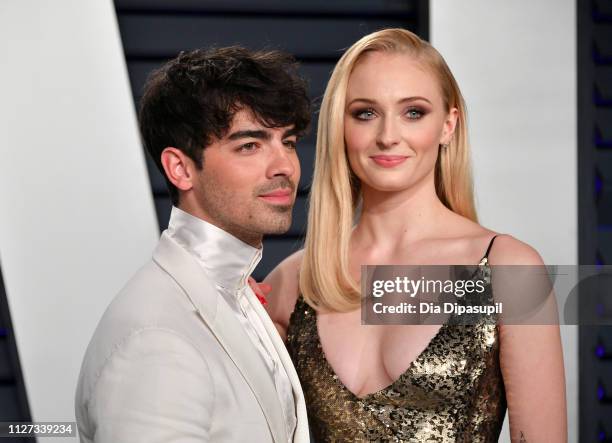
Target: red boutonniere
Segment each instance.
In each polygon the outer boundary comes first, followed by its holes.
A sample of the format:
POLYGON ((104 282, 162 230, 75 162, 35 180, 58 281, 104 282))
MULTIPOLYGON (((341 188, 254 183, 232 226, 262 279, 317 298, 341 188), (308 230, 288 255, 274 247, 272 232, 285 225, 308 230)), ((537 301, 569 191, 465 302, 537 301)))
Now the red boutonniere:
POLYGON ((268 303, 266 299, 266 294, 268 294, 272 289, 270 285, 262 283, 257 283, 252 277, 248 277, 248 282, 256 296, 262 305, 266 306, 268 303))

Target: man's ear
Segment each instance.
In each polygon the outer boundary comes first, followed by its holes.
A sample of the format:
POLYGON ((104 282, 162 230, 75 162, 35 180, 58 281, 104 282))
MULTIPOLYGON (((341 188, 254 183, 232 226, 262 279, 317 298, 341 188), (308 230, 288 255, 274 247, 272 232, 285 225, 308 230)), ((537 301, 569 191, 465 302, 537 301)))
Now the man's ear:
POLYGON ((172 147, 166 147, 161 154, 161 163, 164 169, 167 178, 176 188, 182 191, 189 191, 193 186, 194 174, 195 166, 192 160, 188 157, 179 149, 172 147))
POLYGON ((454 133, 456 126, 458 118, 459 113, 457 108, 451 108, 444 123, 443 131, 441 141, 440 139, 440 144, 444 145, 449 143, 454 133))

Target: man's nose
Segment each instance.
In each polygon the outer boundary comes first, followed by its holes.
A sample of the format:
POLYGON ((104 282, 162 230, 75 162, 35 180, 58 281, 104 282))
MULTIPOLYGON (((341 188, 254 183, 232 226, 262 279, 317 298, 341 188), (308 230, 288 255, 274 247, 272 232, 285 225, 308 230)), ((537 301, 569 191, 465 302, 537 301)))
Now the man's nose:
POLYGON ((268 175, 270 179, 276 176, 284 176, 291 177, 296 173, 296 169, 299 168, 299 161, 294 151, 290 149, 282 143, 275 145, 271 151, 271 158, 268 169, 268 175))

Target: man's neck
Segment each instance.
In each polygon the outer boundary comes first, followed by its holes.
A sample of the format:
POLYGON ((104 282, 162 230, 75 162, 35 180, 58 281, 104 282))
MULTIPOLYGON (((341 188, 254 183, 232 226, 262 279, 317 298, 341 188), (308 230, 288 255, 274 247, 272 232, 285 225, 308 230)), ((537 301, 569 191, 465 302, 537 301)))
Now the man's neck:
POLYGON ((186 207, 185 205, 178 204, 177 207, 183 211, 191 215, 207 222, 223 230, 229 234, 237 238, 247 244, 255 248, 261 248, 262 246, 263 235, 259 233, 255 233, 244 229, 237 225, 230 225, 226 223, 223 223, 212 216, 202 209, 186 207))

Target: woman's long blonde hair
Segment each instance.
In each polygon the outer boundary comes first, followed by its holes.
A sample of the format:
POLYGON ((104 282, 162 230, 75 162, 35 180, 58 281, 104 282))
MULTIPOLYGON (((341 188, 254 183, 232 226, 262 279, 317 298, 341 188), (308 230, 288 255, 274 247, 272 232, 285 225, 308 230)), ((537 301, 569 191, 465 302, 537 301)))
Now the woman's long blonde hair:
POLYGON ((472 220, 477 221, 473 195, 465 104, 457 83, 441 55, 429 44, 410 31, 402 29, 385 29, 365 36, 350 47, 343 55, 335 67, 326 89, 319 114, 315 165, 309 204, 308 225, 300 274, 300 290, 305 300, 314 308, 341 312, 358 308, 360 301, 360 289, 349 273, 349 243, 355 219, 355 213, 361 197, 359 181, 351 171, 347 157, 344 136, 344 119, 348 81, 353 68, 366 52, 379 51, 405 54, 415 58, 438 79, 447 113, 453 107, 458 109, 458 118, 453 137, 448 147, 439 150, 435 168, 435 188, 440 201, 451 210, 472 220))

